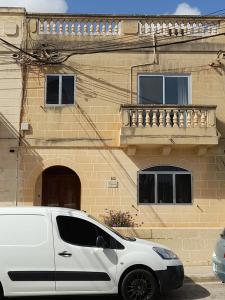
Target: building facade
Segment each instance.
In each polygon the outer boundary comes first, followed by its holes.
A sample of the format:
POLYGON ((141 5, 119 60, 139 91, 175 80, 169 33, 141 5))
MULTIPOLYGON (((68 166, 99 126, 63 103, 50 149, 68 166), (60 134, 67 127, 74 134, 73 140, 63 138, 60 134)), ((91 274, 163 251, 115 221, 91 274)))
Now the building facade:
POLYGON ((105 209, 128 211, 133 215, 137 223, 147 227, 219 227, 224 225, 225 209, 225 83, 224 78, 225 56, 224 18, 209 17, 139 16, 26 14, 26 22, 24 26, 24 53, 20 52, 16 58, 18 68, 22 68, 24 94, 22 98, 18 163, 17 205, 57 205, 82 209, 102 220, 106 213, 105 209))
POLYGON ((19 131, 20 127, 21 105, 23 91, 22 66, 18 64, 12 56, 19 51, 16 47, 22 47, 23 43, 25 18, 25 10, 21 8, 0 8, 0 89, 0 198, 1 206, 16 205, 18 198, 18 186, 19 150, 20 136, 19 131))

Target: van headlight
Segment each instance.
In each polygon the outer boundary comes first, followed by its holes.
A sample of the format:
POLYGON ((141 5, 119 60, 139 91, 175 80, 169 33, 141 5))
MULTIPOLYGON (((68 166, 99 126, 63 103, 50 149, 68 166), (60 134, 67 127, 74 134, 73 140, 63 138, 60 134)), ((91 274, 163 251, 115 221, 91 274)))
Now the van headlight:
POLYGON ((170 250, 164 248, 156 247, 151 248, 162 258, 166 260, 177 259, 178 259, 178 257, 175 253, 170 250))

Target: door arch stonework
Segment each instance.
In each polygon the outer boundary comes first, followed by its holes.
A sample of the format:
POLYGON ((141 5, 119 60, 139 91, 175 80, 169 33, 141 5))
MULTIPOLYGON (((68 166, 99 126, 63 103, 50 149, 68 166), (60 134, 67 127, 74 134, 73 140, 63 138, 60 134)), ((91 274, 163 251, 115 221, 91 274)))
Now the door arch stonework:
POLYGON ((44 206, 57 206, 78 209, 80 209, 80 205, 81 183, 79 177, 73 170, 67 167, 58 165, 56 166, 52 166, 46 169, 42 172, 41 179, 41 188, 42 186, 41 201, 38 202, 44 206))

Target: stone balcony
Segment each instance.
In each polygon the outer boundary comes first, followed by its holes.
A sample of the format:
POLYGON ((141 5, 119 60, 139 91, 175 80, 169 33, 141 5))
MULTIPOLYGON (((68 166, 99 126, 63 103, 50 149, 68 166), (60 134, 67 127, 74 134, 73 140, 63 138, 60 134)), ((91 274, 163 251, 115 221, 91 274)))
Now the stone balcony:
POLYGON ((207 146, 217 145, 219 137, 217 132, 216 123, 216 106, 212 105, 133 105, 121 105, 121 120, 122 124, 120 138, 120 145, 124 147, 128 146, 153 145, 164 145, 176 147, 176 145, 197 146, 207 146))
POLYGON ((30 32, 39 36, 39 38, 44 35, 51 37, 55 36, 74 37, 72 38, 81 37, 85 38, 92 37, 98 37, 119 36, 129 34, 138 36, 155 35, 168 37, 173 36, 200 36, 218 34, 224 21, 223 17, 179 16, 168 16, 164 15, 160 16, 116 15, 80 15, 58 14, 28 14, 27 16, 30 20, 30 32))

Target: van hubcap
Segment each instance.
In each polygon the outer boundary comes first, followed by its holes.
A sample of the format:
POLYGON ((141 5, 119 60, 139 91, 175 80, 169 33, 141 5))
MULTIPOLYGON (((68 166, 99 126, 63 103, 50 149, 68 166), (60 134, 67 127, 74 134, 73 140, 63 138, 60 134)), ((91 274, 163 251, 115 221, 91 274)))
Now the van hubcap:
POLYGON ((152 287, 151 282, 146 274, 145 274, 141 272, 134 274, 130 279, 127 286, 127 291, 130 298, 131 299, 151 299, 152 293, 152 287))

